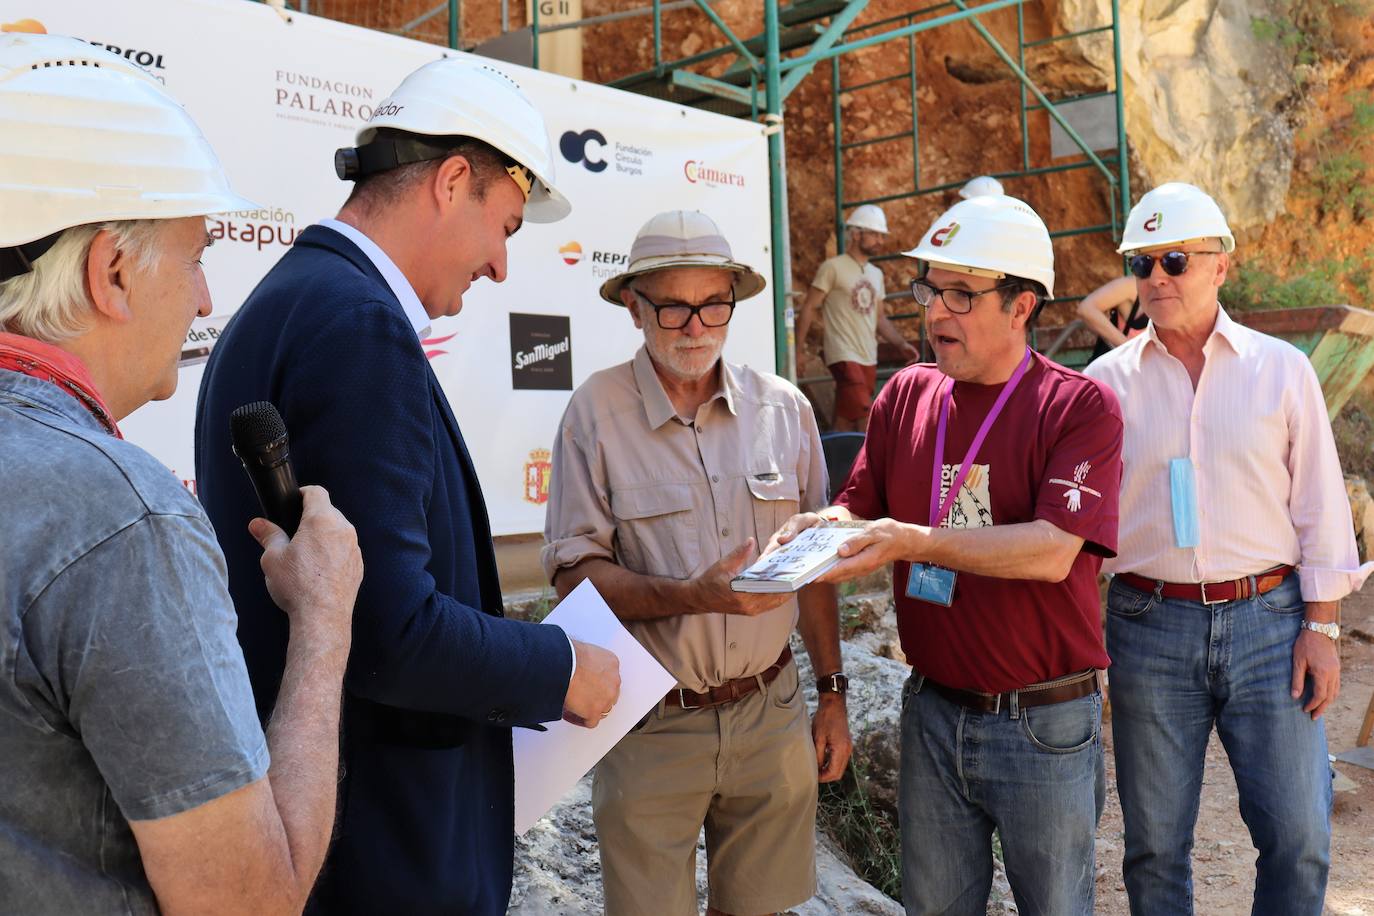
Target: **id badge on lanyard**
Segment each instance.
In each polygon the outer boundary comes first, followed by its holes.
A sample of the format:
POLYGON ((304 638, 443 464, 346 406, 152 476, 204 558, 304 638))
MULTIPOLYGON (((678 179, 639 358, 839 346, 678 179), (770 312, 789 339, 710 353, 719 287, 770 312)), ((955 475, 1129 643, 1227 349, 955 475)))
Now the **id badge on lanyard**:
MULTIPOLYGON (((930 506, 930 527, 938 528, 953 507, 972 468, 972 464, 993 423, 1000 414, 1015 388, 1029 369, 1032 359, 1032 353, 1028 346, 1024 359, 1006 383, 993 406, 982 422, 943 501, 939 497, 944 448, 950 403, 952 399, 953 379, 949 384, 941 402, 933 461, 930 506)), ((945 607, 952 606, 958 571, 930 564, 913 562, 910 568, 905 593, 910 598, 945 607)))

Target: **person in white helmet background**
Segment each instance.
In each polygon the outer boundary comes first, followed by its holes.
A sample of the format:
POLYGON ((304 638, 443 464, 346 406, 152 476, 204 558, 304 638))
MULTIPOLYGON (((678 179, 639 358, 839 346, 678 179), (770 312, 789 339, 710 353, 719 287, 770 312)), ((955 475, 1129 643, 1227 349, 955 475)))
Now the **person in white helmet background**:
POLYGON ((982 175, 969 180, 959 189, 958 196, 962 199, 969 199, 980 196, 1003 196, 1005 192, 1002 183, 992 176, 982 175))
POLYGON ((846 252, 822 262, 803 301, 796 323, 798 366, 819 305, 825 322, 822 356, 836 383, 832 429, 839 431, 864 431, 875 390, 878 336, 899 349, 906 360, 915 360, 919 354, 887 317, 884 310, 885 281, 881 270, 868 259, 881 252, 888 233, 885 213, 875 204, 857 206, 846 222, 846 252))
POLYGON ((0 910, 37 916, 84 913, 300 912, 325 855, 335 812, 340 688, 350 636, 350 615, 362 569, 354 531, 317 487, 304 488, 304 514, 293 539, 261 517, 242 525, 271 594, 290 622, 289 661, 266 737, 256 715, 215 535, 194 497, 156 459, 119 437, 118 422, 148 400, 166 399, 175 391, 179 350, 194 317, 211 313, 200 261, 209 243, 205 216, 257 206, 234 193, 202 132, 157 80, 126 60, 71 37, 0 35, 0 398, 0 793, 0 910))
POLYGON ((814 895, 817 783, 839 779, 850 756, 835 588, 809 585, 796 594, 752 595, 732 591, 729 582, 758 556, 758 549, 797 508, 818 509, 827 499, 826 469, 813 409, 797 388, 779 377, 727 362, 721 356, 736 305, 763 291, 764 278, 733 258, 729 243, 709 215, 671 210, 646 221, 631 247, 628 269, 602 284, 602 297, 627 313, 645 339, 632 360, 594 374, 573 393, 555 441, 543 564, 560 597, 589 578, 633 635, 679 680, 652 712, 597 765, 592 797, 608 916, 695 916, 698 912, 695 860, 698 837, 705 828, 710 915, 748 916, 789 910, 814 895), (810 729, 788 638, 798 627, 817 676, 819 703, 810 729))
POLYGON ((611 710, 619 691, 618 661, 606 649, 570 640, 560 628, 504 619, 490 530, 479 483, 451 408, 425 356, 420 340, 432 319, 458 313, 471 283, 506 278, 506 241, 526 221, 555 222, 571 209, 554 185, 554 164, 543 118, 513 80, 488 65, 455 57, 430 63, 407 76, 334 163, 339 177, 356 183, 337 217, 309 227, 259 284, 218 340, 205 371, 197 411, 196 473, 228 562, 229 584, 240 612, 240 637, 261 714, 269 710, 287 636, 285 623, 251 571, 256 561, 240 533, 254 497, 230 449, 226 416, 241 403, 268 399, 279 406, 290 434, 292 460, 301 479, 323 483, 356 525, 366 567, 354 618, 355 638, 344 685, 342 806, 338 835, 309 910, 316 913, 501 914, 507 909, 513 866, 512 729, 561 718, 592 728, 611 710))
POLYGON ((1107 597, 1107 646, 1112 659, 1111 688, 1117 780, 1125 824, 1124 876, 1133 914, 1184 914, 1193 912, 1190 854, 1209 737, 1216 730, 1229 756, 1243 816, 1257 851, 1253 913, 1314 916, 1322 912, 1329 865, 1331 782, 1322 715, 1339 694, 1340 666, 1336 645, 1340 599, 1361 586, 1374 564, 1359 568, 1351 514, 1321 386, 1307 356, 1288 343, 1237 324, 1218 303, 1218 290, 1227 279, 1235 239, 1217 202, 1192 184, 1171 182, 1146 193, 1128 215, 1120 251, 1128 256, 1148 325, 1146 331, 1092 363, 1086 372, 1117 391, 1126 423, 1119 554, 1105 566, 1114 575, 1107 597))
POLYGON ((937 364, 909 366, 892 377, 875 402, 864 445, 835 504, 821 514, 799 514, 778 533, 780 543, 824 517, 870 519, 863 532, 839 548, 842 559, 822 581, 846 581, 892 564, 898 633, 913 672, 903 691, 899 800, 906 913, 983 916, 992 878, 992 837, 996 829, 1019 914, 1087 916, 1093 912, 1095 830, 1105 797, 1098 670, 1109 665, 1103 646, 1097 575, 1103 558, 1115 554, 1123 424, 1115 397, 1108 388, 1030 351, 1026 329, 1039 303, 1054 293, 1053 251, 1046 226, 1026 203, 1008 196, 986 195, 960 202, 937 219, 910 255, 928 266, 911 290, 925 317, 937 364))

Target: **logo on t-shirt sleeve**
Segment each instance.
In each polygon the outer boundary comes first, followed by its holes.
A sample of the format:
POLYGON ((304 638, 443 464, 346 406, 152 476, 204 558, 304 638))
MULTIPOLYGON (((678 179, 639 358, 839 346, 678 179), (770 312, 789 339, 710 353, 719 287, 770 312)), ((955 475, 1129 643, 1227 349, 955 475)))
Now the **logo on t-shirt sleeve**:
POLYGON ((1084 482, 1092 467, 1090 462, 1084 461, 1074 468, 1072 481, 1059 478, 1051 478, 1049 483, 1066 487, 1065 496, 1067 509, 1071 512, 1078 512, 1082 506, 1082 498, 1085 493, 1100 499, 1102 495, 1100 491, 1087 486, 1084 482))

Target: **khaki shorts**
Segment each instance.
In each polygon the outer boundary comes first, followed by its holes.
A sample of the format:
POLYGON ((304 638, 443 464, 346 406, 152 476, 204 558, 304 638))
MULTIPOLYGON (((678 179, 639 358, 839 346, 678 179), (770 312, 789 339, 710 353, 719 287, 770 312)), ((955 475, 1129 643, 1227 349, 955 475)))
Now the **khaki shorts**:
POLYGON ((817 792, 817 763, 795 664, 789 664, 767 688, 729 705, 696 711, 661 706, 616 746, 595 768, 593 810, 598 837, 608 916, 696 916, 696 846, 701 827, 705 826, 710 906, 736 916, 779 912, 803 903, 815 894, 815 819, 817 792))

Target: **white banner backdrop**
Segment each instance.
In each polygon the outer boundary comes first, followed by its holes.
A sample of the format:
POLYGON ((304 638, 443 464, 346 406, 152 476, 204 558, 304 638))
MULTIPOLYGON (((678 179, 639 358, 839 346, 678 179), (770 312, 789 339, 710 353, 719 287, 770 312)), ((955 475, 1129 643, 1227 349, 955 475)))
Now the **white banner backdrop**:
MULTIPOLYGON (((652 214, 665 209, 700 209, 718 221, 739 258, 770 277, 767 144, 761 126, 498 61, 486 61, 519 82, 547 118, 557 161, 557 185, 573 203, 572 216, 550 225, 527 223, 509 243, 509 277, 502 285, 480 280, 468 293, 460 316, 436 320, 425 346, 473 453, 496 535, 542 531, 548 480, 548 452, 571 390, 595 371, 628 360, 643 338, 624 311, 599 299, 596 289, 606 277, 623 269, 633 234, 652 214)), ((41 27, 109 48, 149 69, 187 107, 221 157, 237 192, 263 205, 259 211, 228 214, 211 223, 217 242, 204 259, 215 313, 194 323, 184 348, 178 391, 172 399, 141 408, 121 425, 128 438, 153 452, 193 489, 193 412, 206 356, 228 319, 304 227, 337 211, 351 187, 334 177, 334 149, 352 145, 355 132, 407 72, 455 51, 295 13, 287 21, 269 6, 245 0, 0 0, 0 29, 41 27)), ((763 294, 741 305, 731 326, 725 358, 774 371, 771 295, 763 294)))

